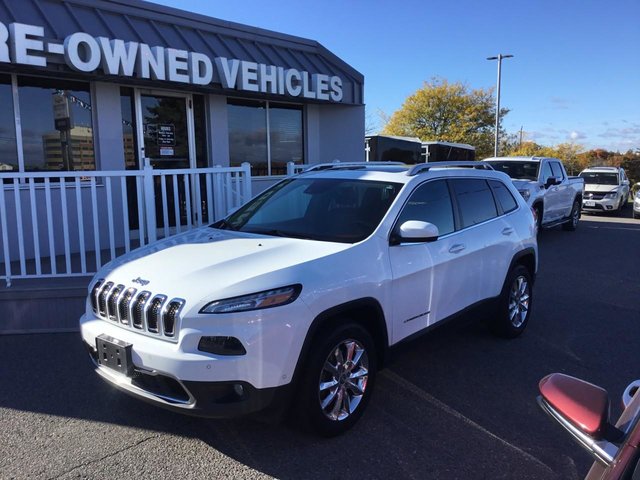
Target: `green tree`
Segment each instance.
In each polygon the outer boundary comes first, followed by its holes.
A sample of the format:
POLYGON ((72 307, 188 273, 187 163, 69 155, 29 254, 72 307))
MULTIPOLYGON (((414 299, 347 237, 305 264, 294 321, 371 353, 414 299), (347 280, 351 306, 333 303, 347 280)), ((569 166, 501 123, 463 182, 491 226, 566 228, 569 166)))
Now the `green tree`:
MULTIPOLYGON (((476 147, 476 157, 483 158, 492 155, 494 143, 495 111, 495 103, 492 89, 471 89, 465 84, 460 82, 450 83, 446 79, 434 78, 406 99, 401 108, 393 113, 383 130, 382 134, 418 137, 423 141, 442 141, 458 143, 466 143, 476 147)), ((508 113, 508 109, 501 109, 501 118, 508 113)))

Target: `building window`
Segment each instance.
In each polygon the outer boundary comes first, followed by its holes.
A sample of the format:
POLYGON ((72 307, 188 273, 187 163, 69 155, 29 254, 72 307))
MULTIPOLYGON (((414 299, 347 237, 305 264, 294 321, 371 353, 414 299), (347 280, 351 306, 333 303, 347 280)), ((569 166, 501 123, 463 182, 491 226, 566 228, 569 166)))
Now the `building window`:
POLYGON ((19 166, 16 143, 16 135, 14 115, 11 77, 8 75, 0 75, 0 104, 3 108, 0 108, 0 172, 8 172, 18 170, 19 166))
POLYGON ((96 170, 89 84, 64 80, 30 77, 18 77, 17 82, 21 124, 23 161, 22 171, 63 171, 96 170))
POLYGON ((238 166, 245 162, 249 162, 252 167, 252 174, 256 176, 273 175, 286 175, 286 163, 291 162, 298 164, 304 163, 303 146, 302 107, 274 104, 267 102, 250 102, 231 100, 228 103, 229 142, 230 166, 238 166))

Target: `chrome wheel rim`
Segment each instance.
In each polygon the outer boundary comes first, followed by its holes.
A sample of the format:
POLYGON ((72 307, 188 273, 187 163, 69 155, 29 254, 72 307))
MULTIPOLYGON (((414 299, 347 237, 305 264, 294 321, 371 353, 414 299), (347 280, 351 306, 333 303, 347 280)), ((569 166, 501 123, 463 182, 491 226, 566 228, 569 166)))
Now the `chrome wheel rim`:
POLYGON ((522 326, 526 320, 529 311, 530 301, 529 283, 525 276, 519 275, 514 281, 511 287, 509 297, 509 304, 508 308, 509 312, 509 320, 516 329, 522 326))
POLYGON ((325 361, 321 371, 318 389, 318 397, 323 414, 332 421, 343 421, 355 412, 364 396, 367 386, 369 367, 368 355, 363 345, 356 340, 350 339, 341 342, 332 349, 325 361))

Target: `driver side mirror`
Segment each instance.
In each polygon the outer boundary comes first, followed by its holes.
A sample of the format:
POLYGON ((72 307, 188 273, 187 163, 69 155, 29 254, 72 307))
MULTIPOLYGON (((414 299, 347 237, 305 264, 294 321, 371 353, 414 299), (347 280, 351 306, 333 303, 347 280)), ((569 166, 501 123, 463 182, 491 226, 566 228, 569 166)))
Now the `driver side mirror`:
POLYGON ((554 373, 543 378, 539 384, 539 390, 541 394, 538 398, 538 402, 544 411, 557 421, 581 444, 599 461, 606 465, 610 465, 618 450, 617 446, 612 443, 621 439, 622 433, 609 422, 610 410, 609 394, 602 388, 587 382, 564 374, 554 373))
POLYGON ((554 185, 556 185, 560 183, 560 179, 557 177, 551 176, 549 177, 548 177, 544 185, 546 189, 554 185))
POLYGON ((439 233, 438 227, 432 223, 414 220, 410 220, 401 224, 394 234, 391 239, 391 244, 396 245, 402 243, 414 243, 429 242, 437 240, 439 233))

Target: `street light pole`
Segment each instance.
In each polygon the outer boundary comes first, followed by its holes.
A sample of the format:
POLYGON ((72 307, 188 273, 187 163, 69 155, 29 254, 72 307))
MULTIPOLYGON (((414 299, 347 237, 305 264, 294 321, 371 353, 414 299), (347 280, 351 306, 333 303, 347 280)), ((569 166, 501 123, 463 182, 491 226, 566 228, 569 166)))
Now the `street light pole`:
POLYGON ((495 132, 495 136, 494 157, 498 157, 499 133, 500 102, 501 76, 501 63, 503 59, 508 58, 512 58, 514 55, 507 55, 499 54, 498 56, 488 57, 487 60, 498 60, 497 83, 496 110, 495 132))

